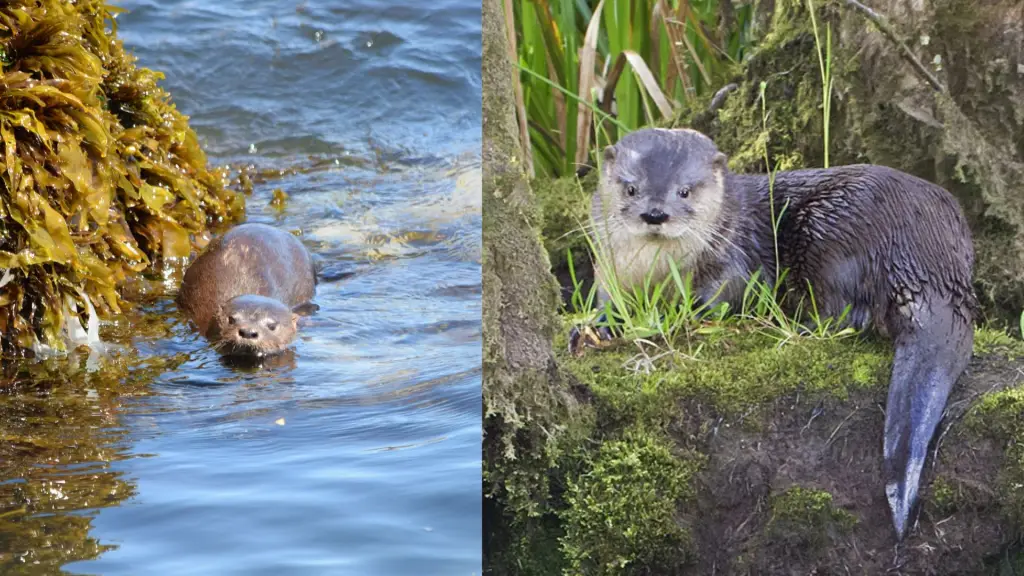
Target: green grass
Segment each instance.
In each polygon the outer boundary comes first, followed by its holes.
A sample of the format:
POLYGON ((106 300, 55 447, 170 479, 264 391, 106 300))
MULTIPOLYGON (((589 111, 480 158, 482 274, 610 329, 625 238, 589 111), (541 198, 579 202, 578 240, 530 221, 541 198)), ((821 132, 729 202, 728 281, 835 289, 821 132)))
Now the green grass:
MULTIPOLYGON (((603 287, 608 297, 600 310, 592 311, 598 287, 596 282, 585 296, 582 292, 582 283, 577 279, 572 252, 566 254, 574 290, 571 299, 577 322, 590 325, 603 312, 606 325, 627 341, 658 345, 651 339, 658 338, 666 354, 677 352, 676 345, 685 343, 685 354, 694 357, 699 354, 701 345, 697 336, 715 333, 729 326, 738 324, 770 335, 780 346, 799 339, 829 340, 855 336, 859 331, 843 325, 851 306, 846 307, 838 317, 825 317, 819 309, 813 286, 807 283, 806 297, 801 298, 788 315, 784 306, 787 270, 783 269, 779 257, 778 228, 788 206, 788 201, 776 213, 774 187, 778 164, 773 167, 769 157, 768 105, 765 96, 766 82, 761 82, 759 96, 762 130, 758 137, 758 146, 768 169, 770 218, 772 223, 775 276, 767 281, 758 270, 746 281, 740 310, 731 313, 726 302, 715 305, 699 303, 692 286, 692 276, 670 259, 666 261, 670 273, 663 278, 655 278, 656 264, 661 255, 657 253, 641 285, 628 290, 617 278, 609 247, 603 246, 600 234, 583 234, 595 268, 606 271, 603 287)), ((822 63, 822 71, 827 87, 831 88, 830 65, 822 63)), ((595 230, 598 225, 592 217, 583 230, 595 230)), ((828 55, 822 62, 831 60, 830 33, 828 55)), ((600 165, 601 154, 594 154, 600 165)), ((828 105, 825 110, 827 125, 828 105)))
POLYGON ((826 41, 823 55, 820 35, 818 31, 817 20, 813 0, 807 0, 808 9, 815 38, 815 44, 821 72, 822 84, 822 102, 824 150, 823 168, 829 168, 829 155, 830 141, 829 128, 831 112, 831 97, 833 86, 833 80, 831 71, 832 53, 831 30, 831 23, 826 24, 826 41))
MULTIPOLYGON (((593 306, 598 288, 596 281, 584 295, 582 282, 577 279, 571 251, 568 256, 570 273, 574 288, 571 298, 571 318, 579 325, 605 325, 624 340, 656 348, 666 355, 680 353, 690 357, 699 357, 703 345, 701 338, 730 329, 758 331, 768 336, 779 346, 799 340, 833 340, 857 335, 859 331, 841 325, 849 311, 849 306, 836 318, 822 316, 818 308, 812 287, 808 286, 808 297, 796 303, 792 314, 787 314, 780 296, 781 286, 785 285, 786 271, 779 276, 779 285, 763 280, 759 271, 754 273, 745 284, 740 310, 732 311, 725 302, 714 305, 698 302, 692 287, 692 276, 680 270, 675 262, 668 260, 669 275, 662 279, 656 279, 654 264, 648 271, 641 286, 630 289, 624 286, 613 272, 605 277, 604 287, 608 297, 600 309, 594 310, 593 306), (603 312, 606 320, 599 324, 595 320, 603 312)), ((593 262, 603 270, 614 271, 608 251, 602 247, 600 239, 588 235, 587 240, 593 262)))

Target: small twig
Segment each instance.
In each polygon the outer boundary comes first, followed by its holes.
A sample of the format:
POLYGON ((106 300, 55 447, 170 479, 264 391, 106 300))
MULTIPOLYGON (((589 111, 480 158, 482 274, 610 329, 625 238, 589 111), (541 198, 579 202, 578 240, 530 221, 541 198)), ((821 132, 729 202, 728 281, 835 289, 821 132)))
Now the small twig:
POLYGON ((798 435, 802 437, 803 433, 810 427, 814 420, 824 413, 823 400, 818 402, 818 403, 813 410, 810 418, 804 427, 800 431, 798 435))
POLYGON ((894 29, 885 17, 856 0, 843 0, 847 6, 859 12, 874 23, 882 33, 897 45, 903 58, 938 92, 946 93, 946 89, 934 75, 928 70, 899 37, 894 29))
POLYGON ((755 411, 756 411, 756 407, 752 406, 751 406, 745 413, 741 415, 739 419, 737 420, 737 424, 742 424, 745 419, 755 411))
POLYGON ((857 412, 860 409, 857 406, 847 417, 842 420, 839 424, 833 431, 826 442, 826 447, 830 446, 832 442, 836 435, 846 422, 850 420, 857 412))

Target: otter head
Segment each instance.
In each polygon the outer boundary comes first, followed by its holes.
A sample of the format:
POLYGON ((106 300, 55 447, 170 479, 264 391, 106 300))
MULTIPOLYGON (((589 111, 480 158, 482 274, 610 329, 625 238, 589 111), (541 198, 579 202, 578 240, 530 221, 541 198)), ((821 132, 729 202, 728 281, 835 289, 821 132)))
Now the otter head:
POLYGON ((233 298, 222 305, 213 319, 213 338, 215 348, 228 356, 240 356, 261 357, 281 352, 289 345, 296 335, 298 326, 298 315, 279 300, 258 295, 248 294, 233 298))
POLYGON ((707 136, 692 130, 645 129, 628 134, 616 144, 604 149, 600 185, 602 201, 608 219, 633 234, 652 240, 662 239, 705 246, 719 216, 723 201, 727 159, 707 136))

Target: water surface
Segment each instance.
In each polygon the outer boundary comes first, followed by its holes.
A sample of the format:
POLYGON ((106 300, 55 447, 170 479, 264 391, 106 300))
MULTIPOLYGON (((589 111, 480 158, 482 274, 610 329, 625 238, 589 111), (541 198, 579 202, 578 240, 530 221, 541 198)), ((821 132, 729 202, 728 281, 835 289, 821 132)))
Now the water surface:
POLYGON ((259 368, 231 366, 219 359, 176 313, 172 298, 181 270, 167 266, 129 288, 139 307, 101 331, 134 351, 104 367, 116 383, 85 373, 87 361, 4 368, 9 386, 0 396, 0 421, 11 435, 38 439, 0 456, 0 572, 19 574, 474 574, 480 570, 480 4, 469 0, 340 0, 316 2, 122 0, 118 34, 144 65, 162 71, 177 107, 189 116, 213 164, 245 164, 285 170, 281 177, 257 181, 246 218, 297 232, 323 266, 316 298, 321 310, 304 326, 294 350, 259 368), (283 209, 270 205, 274 188, 289 194, 283 209))

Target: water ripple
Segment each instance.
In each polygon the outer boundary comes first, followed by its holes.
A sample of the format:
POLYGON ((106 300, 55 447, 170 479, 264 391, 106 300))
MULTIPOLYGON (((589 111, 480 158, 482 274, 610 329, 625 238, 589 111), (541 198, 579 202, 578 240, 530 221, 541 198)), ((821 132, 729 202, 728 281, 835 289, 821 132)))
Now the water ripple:
POLYGON ((129 12, 118 17, 120 35, 143 64, 163 71, 177 106, 189 116, 214 164, 241 162, 283 172, 258 182, 247 207, 248 219, 298 231, 320 263, 319 312, 305 321, 294 349, 259 366, 237 366, 216 356, 176 313, 172 294, 181 272, 170 266, 128 286, 139 306, 102 331, 148 364, 126 376, 119 390, 69 388, 56 377, 0 403, 5 421, 16 422, 24 439, 45 422, 58 422, 60 443, 0 448, 0 513, 21 519, 18 501, 49 502, 55 513, 25 517, 13 546, 39 533, 61 542, 61 552, 20 573, 51 574, 64 564, 67 571, 102 574, 175 573, 206 574, 469 574, 480 571, 480 4, 466 0, 333 0, 287 4, 269 1, 121 0, 129 12), (283 210, 269 204, 275 187, 290 195, 283 210))

